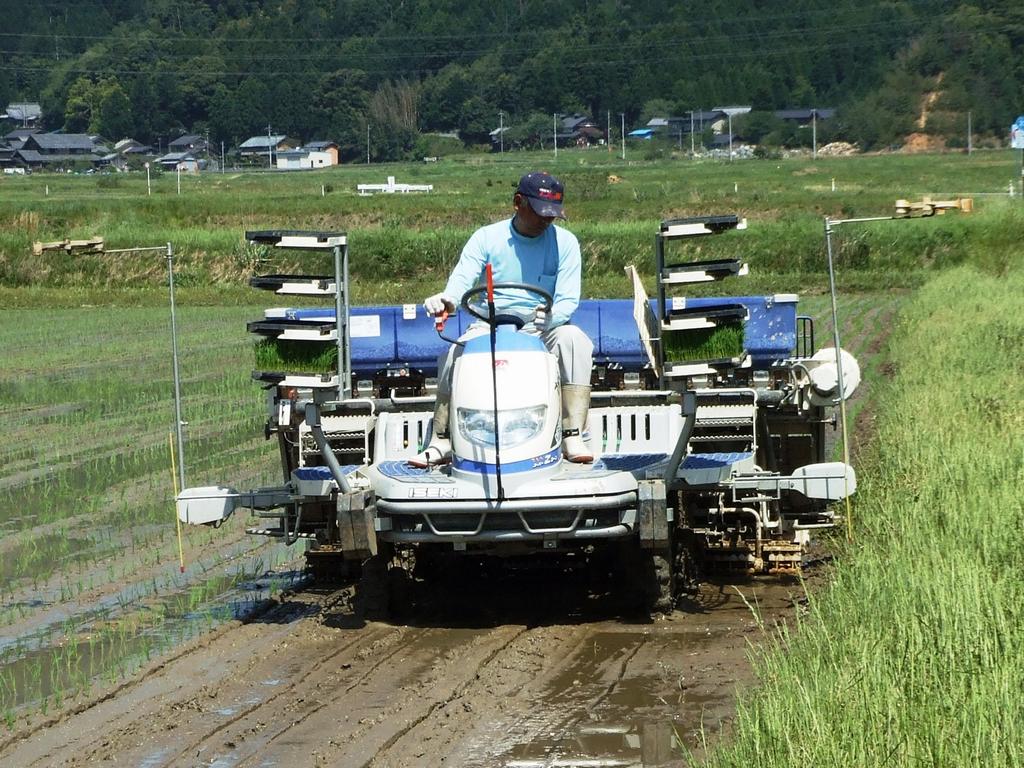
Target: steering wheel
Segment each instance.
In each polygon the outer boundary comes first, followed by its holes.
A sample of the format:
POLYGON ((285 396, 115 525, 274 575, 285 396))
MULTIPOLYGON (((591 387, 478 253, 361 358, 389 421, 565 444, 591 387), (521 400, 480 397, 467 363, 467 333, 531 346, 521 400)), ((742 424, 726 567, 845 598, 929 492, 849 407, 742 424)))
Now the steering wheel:
MULTIPOLYGON (((505 289, 511 289, 522 290, 542 300, 539 305, 550 315, 553 305, 553 298, 548 292, 536 285, 514 282, 493 283, 494 290, 505 289)), ((487 285, 481 285, 470 289, 463 296, 461 302, 463 309, 473 317, 490 324, 491 320, 489 316, 477 310, 471 302, 476 296, 487 291, 487 285)), ((520 316, 509 313, 495 313, 494 325, 512 324, 521 329, 525 322, 520 316)))

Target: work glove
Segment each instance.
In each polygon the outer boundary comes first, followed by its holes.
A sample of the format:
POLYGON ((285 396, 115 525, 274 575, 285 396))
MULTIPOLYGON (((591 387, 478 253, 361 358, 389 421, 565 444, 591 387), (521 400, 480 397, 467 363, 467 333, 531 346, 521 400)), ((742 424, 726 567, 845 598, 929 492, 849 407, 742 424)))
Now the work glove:
POLYGON ((549 330, 552 326, 552 314, 546 311, 544 305, 538 305, 534 311, 534 316, 532 322, 535 328, 539 331, 543 332, 549 330))
POLYGON ((438 293, 429 297, 424 300, 423 305, 428 315, 436 316, 446 311, 450 314, 455 311, 455 301, 448 296, 442 293, 438 293))

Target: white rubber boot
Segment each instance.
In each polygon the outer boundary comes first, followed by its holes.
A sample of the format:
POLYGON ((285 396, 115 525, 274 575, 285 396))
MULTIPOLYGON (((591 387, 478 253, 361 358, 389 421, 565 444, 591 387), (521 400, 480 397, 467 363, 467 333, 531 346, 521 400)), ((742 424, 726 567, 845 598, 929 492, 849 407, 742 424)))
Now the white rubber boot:
POLYGON ((585 385, 577 385, 563 384, 561 388, 562 408, 562 449, 567 460, 574 463, 592 463, 594 459, 593 455, 587 448, 582 438, 582 432, 586 426, 590 403, 590 387, 585 385))
POLYGON ((449 416, 450 396, 443 397, 439 394, 436 399, 434 416, 431 431, 431 439, 425 450, 408 460, 408 464, 415 467, 422 468, 447 464, 451 461, 451 445, 449 431, 449 416))

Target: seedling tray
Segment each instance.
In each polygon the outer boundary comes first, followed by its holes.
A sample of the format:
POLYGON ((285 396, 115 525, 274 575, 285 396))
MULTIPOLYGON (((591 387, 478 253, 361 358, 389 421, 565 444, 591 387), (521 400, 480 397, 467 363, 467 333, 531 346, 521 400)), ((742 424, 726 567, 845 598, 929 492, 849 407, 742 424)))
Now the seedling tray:
POLYGON ((269 339, 263 338, 254 344, 255 367, 260 370, 290 373, 327 374, 337 371, 338 351, 336 345, 317 341, 282 339, 269 339))

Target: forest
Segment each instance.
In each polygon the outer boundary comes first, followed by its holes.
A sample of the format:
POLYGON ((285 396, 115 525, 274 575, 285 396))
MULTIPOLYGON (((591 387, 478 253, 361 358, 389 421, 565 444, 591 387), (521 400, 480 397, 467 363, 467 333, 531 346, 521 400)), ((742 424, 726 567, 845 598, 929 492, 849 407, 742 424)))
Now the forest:
POLYGON ((773 109, 836 108, 836 117, 822 124, 819 139, 842 138, 868 151, 898 145, 913 133, 936 137, 948 148, 965 145, 968 118, 977 143, 1005 144, 1010 124, 1024 108, 1024 6, 1015 0, 798 0, 788 3, 747 0, 693 2, 602 0, 350 0, 7 0, 0 49, 0 102, 29 101, 42 104, 45 129, 96 133, 113 140, 128 136, 154 145, 190 131, 231 146, 267 129, 303 140, 330 139, 339 143, 346 159, 366 154, 366 126, 373 126, 375 161, 428 155, 431 134, 456 132, 465 145, 484 145, 501 120, 511 142, 526 146, 543 134, 555 114, 587 113, 603 126, 606 118, 637 128, 650 118, 728 105, 748 105, 755 110, 733 129, 743 138, 787 144, 798 140, 772 117, 773 109))

